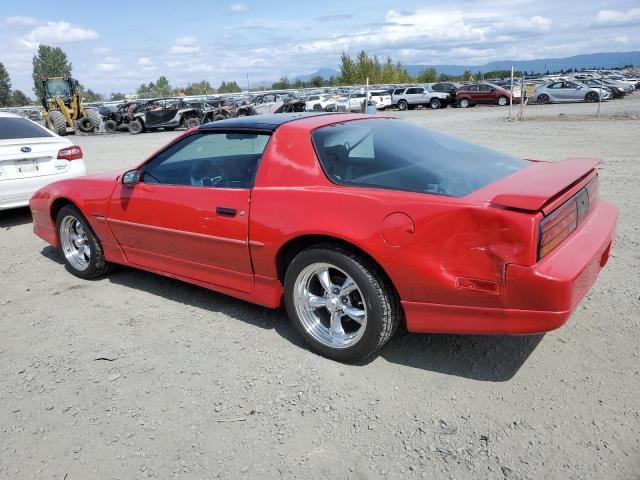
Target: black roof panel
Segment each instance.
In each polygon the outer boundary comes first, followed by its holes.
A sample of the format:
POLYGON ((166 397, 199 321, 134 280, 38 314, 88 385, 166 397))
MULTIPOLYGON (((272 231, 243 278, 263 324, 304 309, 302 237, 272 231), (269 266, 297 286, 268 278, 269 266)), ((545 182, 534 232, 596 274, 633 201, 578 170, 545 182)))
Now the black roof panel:
POLYGON ((259 115, 245 116, 212 122, 200 126, 200 130, 235 129, 233 128, 244 129, 250 129, 274 131, 283 124, 300 119, 322 115, 331 115, 331 113, 317 112, 303 112, 299 113, 288 113, 259 115))

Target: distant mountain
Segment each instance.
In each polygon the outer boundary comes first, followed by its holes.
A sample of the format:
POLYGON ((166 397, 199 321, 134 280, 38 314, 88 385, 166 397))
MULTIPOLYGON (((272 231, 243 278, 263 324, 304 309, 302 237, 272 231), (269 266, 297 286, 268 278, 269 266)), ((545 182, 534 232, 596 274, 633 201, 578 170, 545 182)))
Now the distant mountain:
MULTIPOLYGON (((502 60, 486 63, 482 65, 463 65, 445 64, 437 65, 421 64, 405 65, 411 75, 417 75, 426 68, 435 68, 438 74, 445 74, 458 76, 463 74, 466 69, 474 74, 479 71, 486 72, 500 70, 510 70, 512 64, 516 70, 538 73, 550 72, 573 69, 611 68, 622 67, 630 64, 640 66, 640 51, 632 51, 630 52, 608 52, 585 54, 562 58, 548 58, 529 60, 502 60)), ((339 71, 333 68, 324 67, 311 73, 300 75, 290 75, 289 79, 291 83, 298 79, 308 81, 317 74, 326 79, 338 75, 339 71)), ((264 87, 268 88, 278 79, 260 81, 251 83, 251 89, 264 87)))
POLYGON ((490 62, 482 65, 406 65, 410 74, 415 75, 427 68, 435 68, 438 74, 442 73, 450 75, 462 75, 466 69, 475 74, 478 71, 486 72, 500 70, 510 70, 512 65, 517 70, 537 73, 541 73, 572 69, 612 68, 623 67, 630 64, 635 65, 640 65, 640 50, 630 52, 608 52, 585 54, 562 58, 548 58, 529 60, 503 60, 490 62))

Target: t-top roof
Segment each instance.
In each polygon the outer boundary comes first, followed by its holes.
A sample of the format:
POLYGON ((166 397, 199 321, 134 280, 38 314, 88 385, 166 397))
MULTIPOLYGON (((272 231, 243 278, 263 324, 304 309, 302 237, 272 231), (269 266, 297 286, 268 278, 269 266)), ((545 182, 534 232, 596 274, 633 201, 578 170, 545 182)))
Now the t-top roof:
POLYGON ((205 124, 200 127, 201 130, 217 130, 240 129, 261 130, 274 131, 280 126, 286 123, 307 118, 324 115, 338 115, 340 114, 321 112, 303 112, 299 113, 286 113, 261 115, 243 116, 225 120, 221 120, 205 124))

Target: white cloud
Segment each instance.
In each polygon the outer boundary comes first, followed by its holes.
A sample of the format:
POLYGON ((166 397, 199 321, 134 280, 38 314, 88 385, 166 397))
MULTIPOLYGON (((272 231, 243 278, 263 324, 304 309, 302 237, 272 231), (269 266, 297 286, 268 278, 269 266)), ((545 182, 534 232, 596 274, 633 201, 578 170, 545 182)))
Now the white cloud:
POLYGON ((242 3, 234 3, 229 6, 229 10, 235 13, 239 13, 246 12, 248 11, 248 7, 242 3))
POLYGON ((611 10, 602 10, 597 13, 596 18, 596 23, 603 26, 616 25, 632 24, 640 21, 640 8, 633 8, 626 12, 611 10))
POLYGON ((200 53, 201 47, 197 37, 193 36, 187 36, 176 39, 175 44, 171 48, 169 52, 173 54, 200 53))
POLYGON ((92 51, 92 53, 100 55, 106 55, 112 53, 112 49, 108 47, 97 47, 99 48, 94 48, 92 51))
POLYGON ((96 70, 103 72, 113 72, 118 71, 122 69, 122 62, 119 58, 111 57, 105 57, 102 62, 96 65, 96 70))
POLYGON ((54 44, 59 44, 79 42, 97 39, 100 36, 94 30, 78 27, 64 21, 58 22, 48 22, 35 28, 25 36, 20 39, 22 44, 30 48, 35 48, 39 43, 54 44))
POLYGON ((138 59, 137 64, 141 66, 152 66, 153 64, 153 62, 150 58, 146 57, 142 57, 138 59))
POLYGON ((25 16, 11 16, 13 17, 8 17, 4 20, 7 24, 19 26, 33 26, 38 23, 36 19, 31 17, 25 16))

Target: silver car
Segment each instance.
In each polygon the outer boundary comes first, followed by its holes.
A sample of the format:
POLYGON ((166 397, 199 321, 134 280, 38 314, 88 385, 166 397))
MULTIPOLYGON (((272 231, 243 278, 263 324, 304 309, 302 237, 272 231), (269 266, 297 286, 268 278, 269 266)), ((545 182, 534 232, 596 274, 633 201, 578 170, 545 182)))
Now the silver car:
MULTIPOLYGON (((536 88, 532 101, 536 103, 542 104, 566 102, 599 102, 600 88, 592 88, 576 82, 562 80, 543 85, 536 88)), ((611 95, 606 90, 602 90, 602 99, 606 101, 611 95)))

